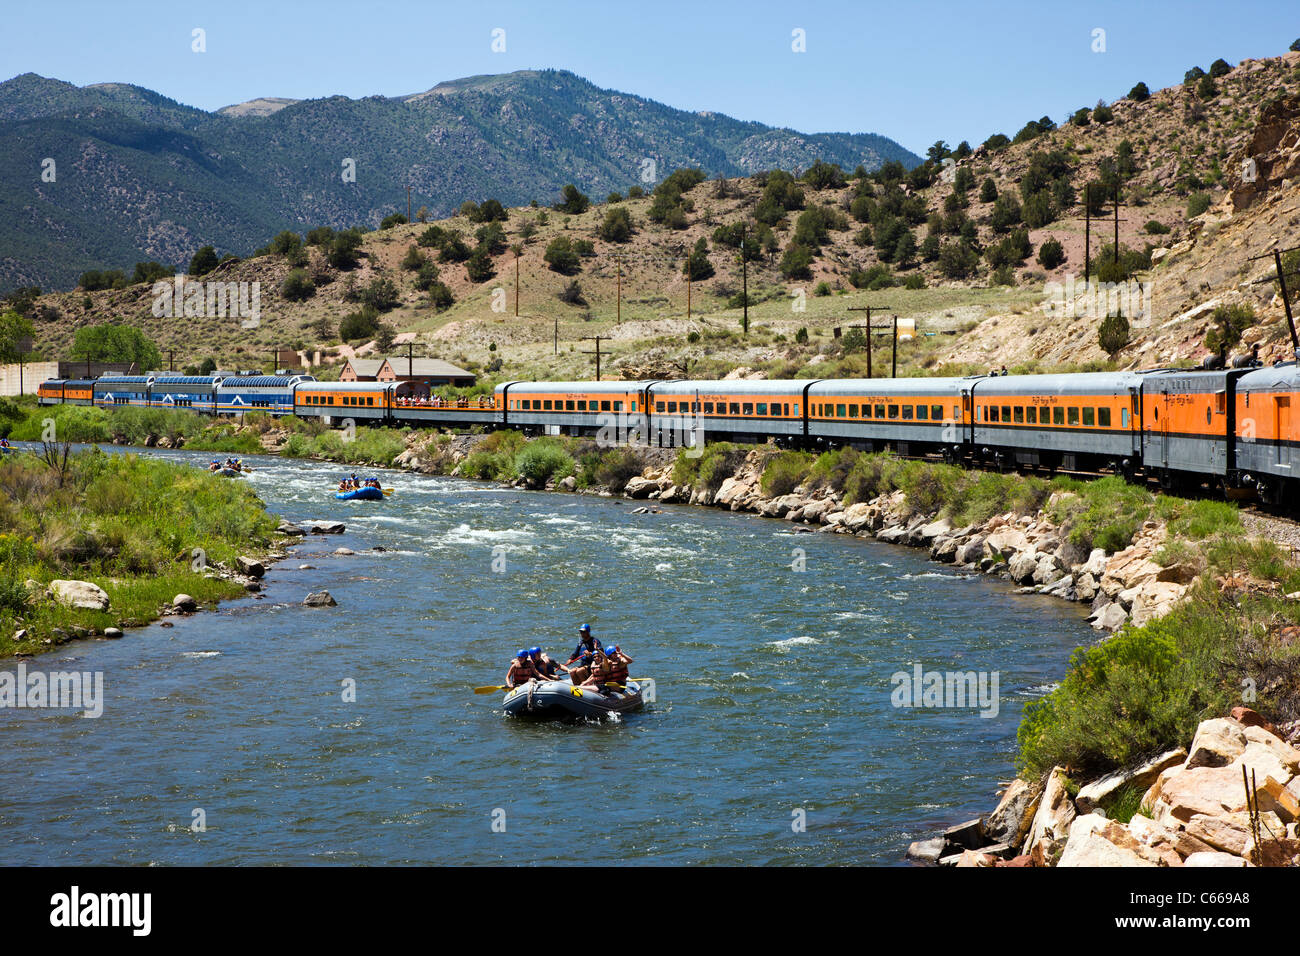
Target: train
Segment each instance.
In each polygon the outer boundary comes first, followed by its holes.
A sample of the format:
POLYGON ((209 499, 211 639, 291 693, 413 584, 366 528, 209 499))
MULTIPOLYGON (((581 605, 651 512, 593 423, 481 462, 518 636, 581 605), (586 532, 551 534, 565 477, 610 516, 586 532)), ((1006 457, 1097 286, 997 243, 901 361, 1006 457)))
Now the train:
POLYGON ((323 420, 380 425, 494 428, 633 441, 668 447, 718 440, 775 444, 810 450, 840 446, 1005 469, 1116 473, 1132 479, 1151 477, 1167 490, 1189 490, 1199 486, 1252 491, 1267 504, 1293 499, 1300 455, 1300 416, 1292 416, 1292 406, 1300 408, 1300 366, 1292 363, 1216 370, 1164 368, 1121 372, 872 379, 502 382, 490 397, 441 399, 419 382, 320 382, 310 375, 148 375, 48 381, 39 386, 39 403, 183 408, 211 415, 238 415, 251 410, 323 420))

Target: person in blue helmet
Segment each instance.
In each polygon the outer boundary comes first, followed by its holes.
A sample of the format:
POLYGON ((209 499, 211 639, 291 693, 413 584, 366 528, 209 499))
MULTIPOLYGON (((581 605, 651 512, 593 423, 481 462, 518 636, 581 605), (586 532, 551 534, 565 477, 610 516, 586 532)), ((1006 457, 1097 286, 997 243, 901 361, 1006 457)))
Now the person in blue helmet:
POLYGON ((611 672, 608 679, 608 683, 623 685, 627 683, 629 676, 629 666, 633 660, 625 654, 618 645, 611 645, 605 648, 605 654, 610 665, 611 672))
POLYGON ((564 670, 563 666, 546 654, 539 645, 528 649, 529 656, 543 679, 552 680, 556 678, 561 670, 564 670))
POLYGON ((572 681, 575 685, 584 683, 590 675, 593 656, 596 650, 603 650, 601 642, 593 636, 589 624, 583 624, 580 628, 580 641, 571 657, 567 663, 568 671, 572 681))
POLYGON ((540 680, 541 676, 527 649, 519 649, 512 661, 506 676, 506 686, 511 689, 532 681, 540 680))

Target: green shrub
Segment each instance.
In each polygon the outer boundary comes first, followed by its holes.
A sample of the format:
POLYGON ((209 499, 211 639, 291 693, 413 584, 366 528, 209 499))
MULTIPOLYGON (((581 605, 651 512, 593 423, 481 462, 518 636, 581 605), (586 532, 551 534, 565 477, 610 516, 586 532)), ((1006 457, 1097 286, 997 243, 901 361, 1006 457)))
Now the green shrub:
POLYGON ((787 450, 779 453, 768 460, 764 469, 760 483, 763 493, 770 498, 789 494, 804 481, 810 472, 814 459, 809 453, 787 450))
POLYGON ((575 466, 574 460, 558 442, 550 439, 540 438, 529 443, 514 459, 514 471, 527 482, 530 487, 537 488, 544 487, 548 481, 561 479, 573 473, 575 466))

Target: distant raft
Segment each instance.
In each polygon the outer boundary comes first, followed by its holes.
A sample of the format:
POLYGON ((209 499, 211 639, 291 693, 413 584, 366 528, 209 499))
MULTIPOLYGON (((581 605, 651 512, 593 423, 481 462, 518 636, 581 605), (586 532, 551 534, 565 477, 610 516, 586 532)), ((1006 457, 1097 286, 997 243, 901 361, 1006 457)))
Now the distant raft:
POLYGON ((565 679, 524 684, 506 693, 502 706, 507 714, 535 719, 548 720, 577 717, 598 719, 610 714, 636 710, 644 704, 641 683, 630 679, 624 689, 601 692, 589 687, 578 687, 565 679))
POLYGON ((334 497, 340 500, 383 500, 385 496, 382 489, 373 487, 363 487, 344 492, 337 492, 334 497))

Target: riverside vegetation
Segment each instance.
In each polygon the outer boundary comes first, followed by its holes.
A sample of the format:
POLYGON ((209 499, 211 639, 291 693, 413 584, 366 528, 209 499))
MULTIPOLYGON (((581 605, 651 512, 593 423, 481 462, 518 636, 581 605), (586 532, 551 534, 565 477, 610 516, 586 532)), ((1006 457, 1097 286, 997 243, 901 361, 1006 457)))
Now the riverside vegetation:
POLYGON ((46 445, 42 454, 7 455, 0 463, 0 629, 0 655, 37 653, 76 637, 96 635, 120 636, 120 628, 143 625, 159 617, 180 594, 192 597, 196 606, 243 594, 245 588, 224 572, 243 554, 267 550, 277 523, 247 486, 177 464, 130 455, 109 455, 93 450, 70 455, 66 446, 46 445))

